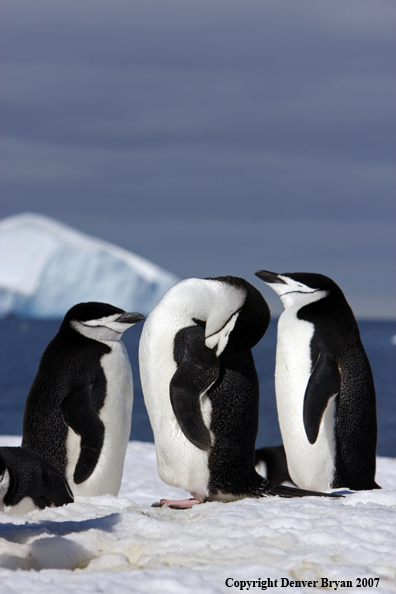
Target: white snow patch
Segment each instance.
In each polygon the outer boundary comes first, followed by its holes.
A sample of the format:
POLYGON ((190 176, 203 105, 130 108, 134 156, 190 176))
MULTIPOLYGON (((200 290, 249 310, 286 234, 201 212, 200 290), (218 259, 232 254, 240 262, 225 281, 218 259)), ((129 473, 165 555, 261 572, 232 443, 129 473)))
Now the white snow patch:
POLYGON ((21 316, 35 318, 62 318, 68 309, 79 302, 94 301, 108 302, 127 311, 138 311, 144 314, 149 313, 166 291, 178 281, 177 277, 146 260, 113 244, 89 236, 45 216, 27 213, 0 220, 0 317, 13 313, 21 316))
MULTIPOLYGON (((382 594, 396 591, 395 549, 396 517, 396 459, 378 458, 377 482, 385 489, 368 492, 350 493, 340 500, 308 498, 293 500, 271 497, 259 500, 247 499, 231 503, 211 502, 183 511, 150 507, 151 503, 162 497, 172 498, 186 496, 183 492, 162 483, 157 474, 154 444, 129 442, 120 496, 78 497, 74 503, 64 507, 31 512, 24 516, 9 516, 0 512, 0 579, 2 593, 65 594, 104 592, 178 594, 240 592, 240 588, 224 585, 227 578, 236 581, 278 579, 278 587, 267 589, 272 592, 313 592, 319 589, 321 577, 331 580, 351 580, 355 590, 357 578, 379 578, 379 586, 361 591, 382 594), (281 578, 292 580, 318 580, 318 587, 281 587, 281 578)), ((20 445, 21 437, 0 437, 0 445, 20 445)), ((262 588, 250 587, 250 592, 258 592, 262 588)))

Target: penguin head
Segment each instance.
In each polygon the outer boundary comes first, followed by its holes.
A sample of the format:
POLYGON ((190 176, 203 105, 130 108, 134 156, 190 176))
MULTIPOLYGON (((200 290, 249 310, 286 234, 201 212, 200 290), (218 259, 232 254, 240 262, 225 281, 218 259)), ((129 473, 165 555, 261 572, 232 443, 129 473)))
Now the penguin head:
POLYGON ((227 307, 225 298, 221 303, 220 312, 229 318, 219 325, 220 316, 216 314, 216 329, 213 328, 213 320, 209 318, 206 325, 205 345, 215 350, 217 357, 223 360, 234 357, 251 349, 259 342, 267 329, 270 319, 270 312, 267 304, 260 292, 243 278, 227 276, 207 279, 223 283, 230 294, 239 293, 239 298, 233 304, 232 308, 227 307))
POLYGON ((254 274, 257 276, 272 288, 279 296, 285 308, 295 307, 300 308, 320 300, 328 296, 332 290, 339 289, 335 283, 329 278, 321 274, 309 273, 285 273, 281 274, 260 270, 254 274))
POLYGON ((146 318, 141 313, 127 313, 121 309, 106 303, 90 302, 78 304, 71 308, 67 313, 61 325, 60 331, 68 331, 71 329, 88 338, 102 342, 120 340, 124 332, 136 323, 146 318))

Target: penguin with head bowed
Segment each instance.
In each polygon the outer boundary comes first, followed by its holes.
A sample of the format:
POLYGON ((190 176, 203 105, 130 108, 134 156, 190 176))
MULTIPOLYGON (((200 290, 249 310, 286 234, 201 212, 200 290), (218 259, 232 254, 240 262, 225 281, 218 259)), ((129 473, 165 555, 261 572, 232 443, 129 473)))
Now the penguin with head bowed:
POLYGON ((145 317, 138 313, 127 313, 116 307, 103 303, 90 302, 77 304, 68 311, 57 334, 45 350, 27 399, 24 413, 22 446, 30 448, 63 473, 75 495, 99 495, 108 493, 117 495, 120 487, 126 450, 130 432, 133 397, 132 371, 125 347, 121 339, 123 332, 145 317))
POLYGON ((27 448, 19 447, 0 447, 0 510, 15 514, 23 514, 38 508, 42 509, 48 506, 61 506, 73 502, 73 495, 67 482, 61 472, 37 454, 27 448))
POLYGON ((149 315, 144 325, 139 346, 139 364, 143 393, 154 435, 159 476, 167 484, 179 487, 192 494, 192 498, 180 501, 162 500, 156 506, 164 505, 178 509, 184 509, 209 500, 231 501, 248 497, 262 497, 266 495, 298 496, 314 494, 281 485, 275 486, 259 475, 254 469, 255 443, 258 427, 259 385, 251 349, 264 335, 271 317, 268 307, 259 291, 242 278, 228 277, 184 280, 172 287, 149 315))
POLYGON ((279 295, 285 309, 279 318, 276 355, 275 386, 279 420, 290 476, 299 487, 320 490, 345 487, 354 490, 374 489, 379 487, 375 482, 377 426, 375 390, 371 368, 361 340, 359 330, 352 311, 341 290, 333 280, 320 274, 306 273, 289 273, 279 274, 267 271, 259 271, 255 273, 279 295))

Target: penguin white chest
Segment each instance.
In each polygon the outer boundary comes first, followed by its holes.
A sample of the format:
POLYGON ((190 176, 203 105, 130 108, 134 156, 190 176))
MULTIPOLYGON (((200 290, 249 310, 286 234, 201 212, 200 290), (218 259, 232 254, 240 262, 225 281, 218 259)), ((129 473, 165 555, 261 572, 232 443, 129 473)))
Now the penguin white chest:
POLYGON ((89 478, 77 486, 72 478, 78 458, 80 437, 69 430, 68 445, 68 452, 76 451, 74 465, 68 454, 68 468, 67 477, 72 490, 75 495, 97 495, 109 493, 117 495, 120 488, 126 451, 130 433, 133 399, 133 383, 131 367, 125 346, 121 341, 113 341, 106 344, 111 347, 111 352, 103 356, 100 361, 106 380, 106 395, 104 403, 99 412, 99 416, 104 425, 104 441, 97 465, 89 478), (76 439, 78 443, 78 448, 76 448, 76 439))
MULTIPOLYGON (((208 452, 200 450, 186 438, 175 416, 170 399, 170 382, 177 368, 173 355, 173 341, 168 338, 176 332, 173 327, 172 332, 157 333, 151 330, 156 326, 155 317, 151 314, 144 326, 141 337, 139 349, 140 376, 145 402, 153 432, 155 441, 158 473, 162 480, 170 485, 179 487, 189 492, 204 498, 208 495, 209 473, 208 464, 208 452)), ((211 403, 204 395, 201 399, 201 410, 205 424, 209 429, 211 414, 211 403)))
POLYGON ((313 324, 307 321, 298 319, 296 310, 291 308, 284 311, 279 320, 276 359, 275 381, 276 397, 280 427, 286 452, 289 472, 292 479, 301 488, 316 490, 330 489, 335 467, 335 441, 334 434, 335 412, 335 402, 333 397, 329 402, 321 421, 318 437, 314 444, 309 443, 306 433, 303 420, 304 396, 312 370, 311 351, 311 342, 315 329, 313 324))

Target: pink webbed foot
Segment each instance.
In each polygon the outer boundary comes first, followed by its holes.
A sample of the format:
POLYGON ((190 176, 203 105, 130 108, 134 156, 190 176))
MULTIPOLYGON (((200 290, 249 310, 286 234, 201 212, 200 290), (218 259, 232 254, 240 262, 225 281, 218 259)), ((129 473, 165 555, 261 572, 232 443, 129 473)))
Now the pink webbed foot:
POLYGON ((153 503, 151 507, 161 507, 165 506, 174 509, 182 510, 191 508, 194 505, 202 503, 203 501, 194 497, 182 500, 172 500, 162 499, 158 502, 153 503))

